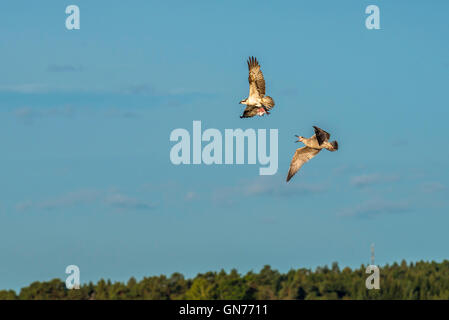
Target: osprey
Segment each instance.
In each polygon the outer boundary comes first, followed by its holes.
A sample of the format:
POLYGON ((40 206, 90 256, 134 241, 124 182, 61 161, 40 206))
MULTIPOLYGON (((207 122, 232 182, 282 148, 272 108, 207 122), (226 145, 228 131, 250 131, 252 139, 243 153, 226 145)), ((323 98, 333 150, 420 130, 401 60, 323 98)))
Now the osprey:
POLYGON ((273 99, 270 97, 265 95, 265 82, 259 63, 255 57, 250 57, 247 62, 249 71, 248 82, 249 80, 249 97, 239 102, 242 104, 248 105, 240 118, 245 118, 252 117, 257 115, 262 116, 265 114, 269 114, 269 110, 273 108, 275 104, 273 99))
POLYGON ((288 174, 286 181, 288 182, 302 166, 307 162, 314 157, 324 148, 332 152, 338 150, 338 142, 336 141, 329 142, 330 134, 323 130, 313 125, 315 131, 315 135, 307 139, 301 136, 295 136, 299 139, 295 142, 303 142, 305 145, 305 147, 299 148, 296 151, 291 162, 288 174))

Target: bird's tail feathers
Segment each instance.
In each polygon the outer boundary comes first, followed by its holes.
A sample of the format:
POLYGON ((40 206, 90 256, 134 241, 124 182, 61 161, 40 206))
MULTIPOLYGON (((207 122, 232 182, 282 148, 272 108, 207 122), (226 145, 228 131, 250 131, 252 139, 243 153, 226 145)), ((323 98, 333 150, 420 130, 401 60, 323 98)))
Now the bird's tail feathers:
POLYGON ((262 99, 262 104, 267 110, 271 110, 274 107, 275 103, 273 99, 269 96, 264 96, 262 99))

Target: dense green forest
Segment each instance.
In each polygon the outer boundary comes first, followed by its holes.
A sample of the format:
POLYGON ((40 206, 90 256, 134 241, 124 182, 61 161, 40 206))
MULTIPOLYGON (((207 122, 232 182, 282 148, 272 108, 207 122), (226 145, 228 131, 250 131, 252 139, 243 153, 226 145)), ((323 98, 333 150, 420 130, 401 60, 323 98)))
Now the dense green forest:
POLYGON ((11 290, 0 291, 0 299, 162 299, 312 299, 449 299, 449 260, 440 263, 434 262, 420 262, 407 264, 404 260, 399 264, 387 265, 380 268, 380 290, 367 290, 365 286, 366 279, 369 275, 365 273, 366 267, 362 266, 354 271, 347 267, 340 271, 337 263, 333 263, 331 267, 319 267, 314 270, 304 269, 291 270, 284 274, 265 266, 259 273, 250 272, 241 276, 235 269, 228 273, 224 271, 199 274, 194 279, 187 279, 181 274, 175 273, 168 277, 163 275, 159 276, 146 277, 139 281, 132 277, 127 283, 106 281, 102 279, 95 284, 91 283, 82 285, 79 290, 67 290, 64 281, 57 279, 45 282, 35 282, 28 286, 21 289, 19 294, 11 290))

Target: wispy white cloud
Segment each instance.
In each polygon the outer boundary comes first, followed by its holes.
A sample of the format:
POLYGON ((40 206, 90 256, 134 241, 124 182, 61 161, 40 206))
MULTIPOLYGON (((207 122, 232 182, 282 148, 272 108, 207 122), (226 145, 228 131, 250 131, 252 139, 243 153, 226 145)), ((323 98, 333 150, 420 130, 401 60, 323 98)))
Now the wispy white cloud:
POLYGON ((137 112, 132 110, 115 107, 112 107, 105 110, 104 114, 109 117, 122 118, 129 119, 134 118, 138 118, 142 115, 141 114, 137 112))
POLYGON ((188 191, 185 196, 184 199, 187 201, 194 201, 192 200, 198 199, 199 195, 196 192, 192 191, 188 191))
POLYGON ((131 85, 127 87, 122 91, 127 94, 133 94, 152 95, 160 95, 163 93, 158 92, 158 90, 152 86, 151 86, 147 84, 140 84, 136 85, 131 85))
POLYGON ((0 92, 5 92, 20 93, 24 94, 41 93, 46 93, 51 91, 51 89, 48 85, 39 83, 34 83, 29 84, 24 84, 4 85, 0 85, 0 92))
POLYGON ((85 205, 94 204, 102 204, 117 209, 147 210, 155 207, 152 203, 128 196, 118 192, 104 191, 91 189, 87 189, 67 193, 47 199, 36 201, 27 200, 17 203, 15 207, 17 211, 40 210, 46 210, 50 211, 55 210, 62 210, 68 208, 85 205))
POLYGON ((409 201, 401 200, 403 201, 389 201, 381 199, 377 199, 364 202, 353 207, 346 208, 339 211, 337 215, 342 216, 373 217, 382 214, 397 213, 409 211, 411 209, 411 205, 409 201))
POLYGON ((426 193, 434 193, 442 191, 446 189, 446 186, 438 182, 426 182, 422 184, 421 183, 420 190, 421 192, 426 193))
POLYGON ((277 177, 265 177, 261 176, 253 180, 248 181, 244 181, 235 186, 216 189, 212 193, 212 201, 218 204, 228 205, 232 205, 236 203, 238 199, 261 196, 268 197, 299 197, 316 193, 320 193, 324 192, 328 189, 327 185, 318 183, 314 184, 308 183, 291 183, 287 184, 284 180, 277 177))
POLYGON ((375 173, 373 174, 366 174, 355 176, 351 178, 350 183, 356 187, 361 188, 371 185, 380 183, 384 183, 393 182, 399 180, 399 176, 395 174, 389 175, 375 173))
POLYGON ((362 164, 356 164, 358 165, 350 164, 343 164, 332 169, 332 173, 336 175, 343 175, 354 174, 366 170, 366 167, 362 164))
POLYGON ((13 114, 19 119, 25 122, 29 123, 38 118, 47 117, 72 117, 75 113, 74 108, 69 106, 64 106, 62 107, 43 108, 33 107, 18 107, 13 110, 13 114))
POLYGON ((100 192, 96 190, 77 190, 79 191, 70 192, 62 195, 39 201, 33 201, 27 200, 20 202, 16 205, 16 210, 22 211, 32 209, 57 210, 56 209, 66 208, 81 205, 91 203, 97 200, 100 196, 100 192))
POLYGON ((154 208, 154 205, 148 202, 139 200, 136 198, 130 197, 122 194, 116 193, 115 194, 109 195, 105 198, 105 203, 110 206, 117 209, 127 209, 144 210, 148 210, 154 208))
POLYGON ((266 195, 286 197, 295 196, 300 196, 313 193, 320 193, 326 190, 327 188, 324 184, 298 183, 291 183, 287 184, 284 180, 261 177, 252 181, 243 186, 243 188, 239 191, 246 196, 251 196, 266 195))
POLYGON ((128 108, 123 108, 115 107, 94 109, 94 108, 68 106, 54 107, 39 107, 17 107, 12 110, 12 114, 18 119, 27 124, 33 123, 39 119, 50 118, 74 118, 78 115, 85 115, 90 117, 95 115, 97 116, 109 118, 119 118, 130 119, 139 118, 141 114, 128 108))
POLYGON ((28 200, 25 200, 18 203, 17 203, 15 207, 17 211, 25 211, 34 207, 35 205, 36 204, 32 201, 28 200))

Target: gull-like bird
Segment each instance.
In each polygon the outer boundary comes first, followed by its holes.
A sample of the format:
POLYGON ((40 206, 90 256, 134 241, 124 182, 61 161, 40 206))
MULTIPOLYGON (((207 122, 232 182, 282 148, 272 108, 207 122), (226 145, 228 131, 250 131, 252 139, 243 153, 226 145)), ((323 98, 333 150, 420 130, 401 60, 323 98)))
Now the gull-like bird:
POLYGON ((249 71, 248 82, 249 80, 249 94, 248 98, 240 101, 240 104, 243 104, 247 106, 244 111, 240 118, 244 118, 253 117, 257 115, 262 116, 265 114, 269 114, 269 110, 273 108, 275 104, 274 100, 269 96, 265 95, 266 90, 264 77, 259 64, 255 57, 250 57, 247 62, 249 71))
POLYGON ((295 136, 299 139, 295 142, 303 142, 305 146, 297 149, 292 159, 286 181, 288 182, 304 164, 314 157, 324 148, 328 150, 333 152, 338 150, 338 142, 336 141, 329 142, 330 134, 327 132, 315 126, 313 126, 315 133, 312 137, 308 138, 304 138, 303 136, 295 136))

